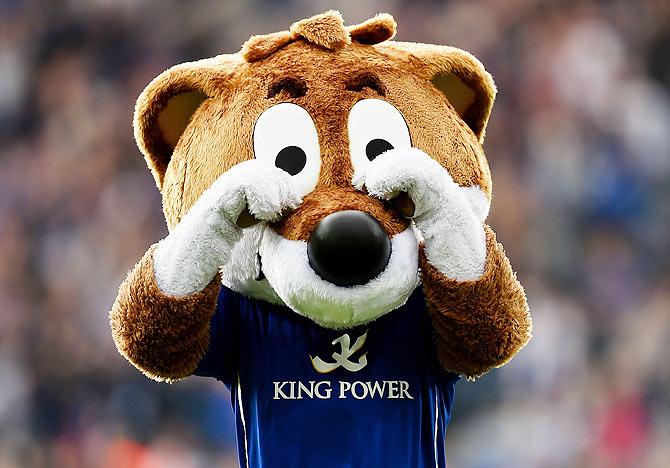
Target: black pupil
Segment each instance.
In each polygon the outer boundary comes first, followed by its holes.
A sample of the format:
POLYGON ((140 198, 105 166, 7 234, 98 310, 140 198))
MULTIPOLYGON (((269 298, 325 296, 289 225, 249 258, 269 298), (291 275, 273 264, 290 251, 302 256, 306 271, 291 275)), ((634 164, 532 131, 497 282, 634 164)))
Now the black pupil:
POLYGON ((282 149, 277 155, 275 162, 275 166, 285 171, 291 175, 295 175, 302 171, 306 164, 306 154, 300 147, 294 146, 289 146, 282 149))
POLYGON ((367 158, 371 161, 375 159, 379 155, 389 150, 393 149, 393 146, 387 141, 383 139, 372 139, 366 146, 366 152, 367 158))

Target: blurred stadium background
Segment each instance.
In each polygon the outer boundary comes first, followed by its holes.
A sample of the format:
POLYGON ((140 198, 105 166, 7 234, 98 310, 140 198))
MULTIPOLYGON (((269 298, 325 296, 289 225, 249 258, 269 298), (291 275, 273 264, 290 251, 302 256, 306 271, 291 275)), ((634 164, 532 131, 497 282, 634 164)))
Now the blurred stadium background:
POLYGON ((446 448, 450 467, 670 467, 670 1, 541 1, 537 0, 316 2, 268 0, 239 1, 77 0, 64 1, 4 0, 0 5, 0 427, 0 467, 180 467, 237 466, 232 418, 226 391, 218 383, 196 378, 170 386, 146 380, 117 354, 110 337, 107 313, 122 277, 149 245, 165 235, 159 195, 132 138, 130 120, 136 96, 151 78, 172 64, 236 50, 249 35, 286 29, 293 20, 338 7, 348 23, 359 22, 382 10, 392 13, 399 24, 398 39, 456 45, 476 54, 495 77, 499 93, 485 144, 493 172, 495 198, 490 219, 526 287, 535 323, 535 339, 511 364, 474 383, 460 383, 446 448))

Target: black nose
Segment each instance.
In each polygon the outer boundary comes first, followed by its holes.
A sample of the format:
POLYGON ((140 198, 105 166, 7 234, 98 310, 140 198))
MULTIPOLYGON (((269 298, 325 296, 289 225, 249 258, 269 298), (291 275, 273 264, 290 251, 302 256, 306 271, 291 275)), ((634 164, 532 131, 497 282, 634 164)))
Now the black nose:
POLYGON ((347 210, 333 213, 327 216, 317 224, 308 241, 308 256, 310 265, 315 272, 323 279, 339 286, 352 286, 366 283, 381 273, 388 263, 391 253, 391 242, 389 237, 378 221, 366 212, 347 210))

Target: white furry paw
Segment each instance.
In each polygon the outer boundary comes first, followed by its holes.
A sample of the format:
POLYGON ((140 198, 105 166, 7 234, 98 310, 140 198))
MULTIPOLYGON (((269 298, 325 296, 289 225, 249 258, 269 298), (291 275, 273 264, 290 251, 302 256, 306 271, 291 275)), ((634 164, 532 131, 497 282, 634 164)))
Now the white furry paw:
POLYGON ((481 212, 482 208, 474 209, 471 199, 472 188, 462 188, 456 184, 446 169, 435 160, 417 148, 400 148, 384 152, 368 164, 364 172, 354 175, 354 185, 360 189, 365 187, 370 195, 383 199, 391 199, 403 192, 407 193, 415 205, 415 210, 412 218, 424 238, 427 258, 436 268, 448 277, 460 281, 467 281, 479 279, 484 272, 486 260, 486 239, 481 212))
POLYGON ((239 215, 246 207, 257 220, 271 221, 279 218, 285 210, 295 208, 302 202, 287 173, 263 161, 251 160, 239 164, 224 173, 205 191, 170 234, 160 242, 154 253, 154 269, 157 285, 163 291, 174 296, 185 296, 201 290, 213 279, 220 267, 226 263, 236 242, 242 237, 242 230, 236 224, 239 215))
POLYGON ((233 167, 219 177, 203 194, 195 205, 203 203, 216 212, 222 215, 230 221, 235 222, 245 206, 253 216, 262 221, 273 221, 279 218, 285 210, 296 208, 301 202, 301 198, 294 185, 289 174, 269 163, 255 159, 243 162, 233 167))
POLYGON ((417 148, 401 148, 384 152, 368 164, 364 172, 354 177, 354 185, 361 190, 363 184, 370 195, 383 199, 391 199, 403 192, 407 193, 415 204, 414 217, 418 217, 438 205, 441 197, 448 193, 457 191, 458 187, 449 174, 438 162, 417 148))

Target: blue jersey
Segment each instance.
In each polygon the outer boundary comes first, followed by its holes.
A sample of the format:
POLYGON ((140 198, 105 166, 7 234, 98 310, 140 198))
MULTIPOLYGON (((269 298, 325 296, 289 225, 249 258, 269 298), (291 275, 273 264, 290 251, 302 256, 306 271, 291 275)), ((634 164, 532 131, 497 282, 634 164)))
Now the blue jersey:
POLYGON ((417 288, 404 306, 368 324, 345 330, 335 330, 324 328, 286 308, 247 298, 223 286, 218 299, 217 310, 212 319, 210 348, 196 370, 196 375, 216 377, 229 387, 237 425, 238 447, 241 467, 446 467, 444 448, 445 431, 449 421, 457 376, 440 369, 434 348, 434 337, 421 288, 417 288))

